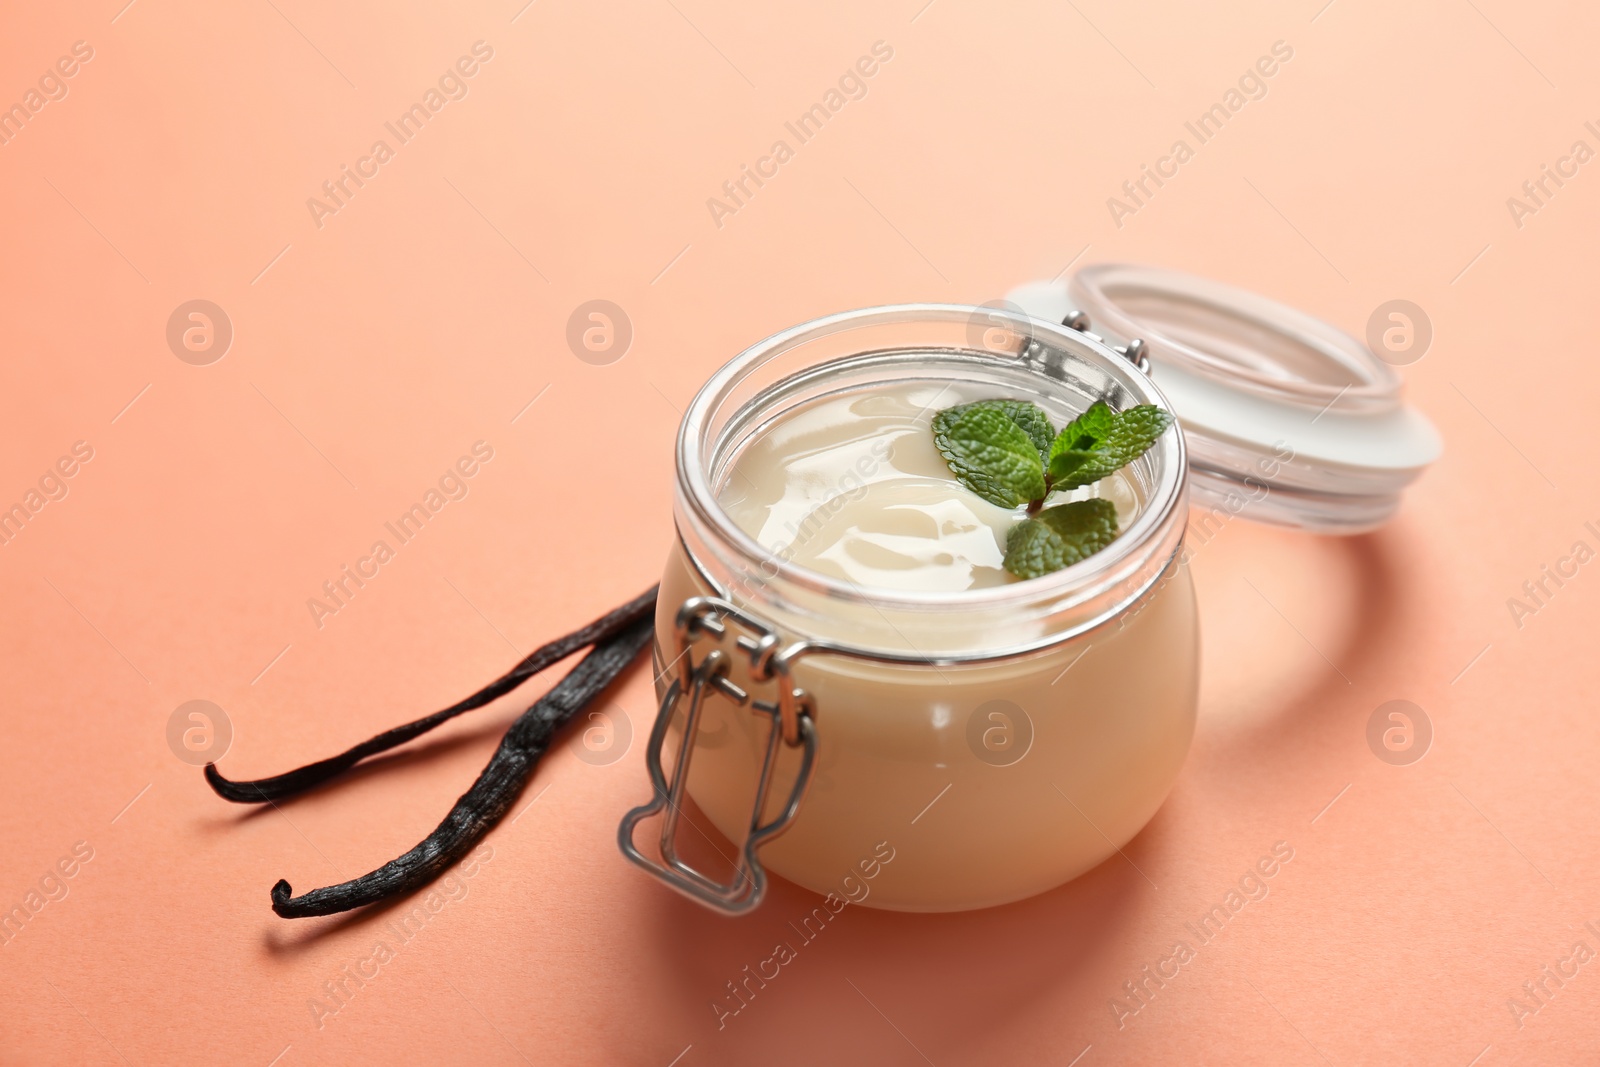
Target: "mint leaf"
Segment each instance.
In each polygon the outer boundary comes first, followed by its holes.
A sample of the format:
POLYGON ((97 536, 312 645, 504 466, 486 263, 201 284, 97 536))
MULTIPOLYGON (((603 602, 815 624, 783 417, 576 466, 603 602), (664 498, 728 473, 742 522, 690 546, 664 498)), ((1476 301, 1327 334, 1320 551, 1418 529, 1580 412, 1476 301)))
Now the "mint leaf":
POLYGON ((1051 507, 1015 526, 1008 535, 1004 567, 1018 578, 1035 578, 1071 565, 1105 548, 1118 534, 1115 508, 1111 501, 1099 497, 1051 507))
POLYGON ((1045 493, 1044 472, 1040 449, 1027 431, 996 405, 981 402, 940 411, 932 420, 935 445, 955 475, 965 486, 984 499, 1001 507, 1013 508, 1043 497, 1045 493))
POLYGON ((1122 412, 1114 412, 1102 401, 1097 401, 1089 410, 1061 431, 1052 444, 1048 462, 1054 489, 1072 489, 1098 481, 1142 456, 1173 423, 1172 414, 1152 405, 1141 405, 1122 412))
POLYGON ((999 410, 1022 428, 1040 452, 1042 461, 1046 458, 1056 436, 1056 432, 1046 413, 1039 407, 1029 402, 1014 400, 982 400, 950 410, 976 409, 981 408, 999 410))

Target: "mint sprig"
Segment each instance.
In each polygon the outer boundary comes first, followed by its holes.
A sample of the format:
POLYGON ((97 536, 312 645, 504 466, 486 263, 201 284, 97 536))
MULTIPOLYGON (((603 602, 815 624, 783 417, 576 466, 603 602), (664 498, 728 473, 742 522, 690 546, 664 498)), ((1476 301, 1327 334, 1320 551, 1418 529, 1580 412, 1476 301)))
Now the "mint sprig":
POLYGON ((1027 518, 1008 533, 1004 565, 1015 577, 1032 578, 1069 566, 1106 547, 1118 534, 1115 507, 1101 497, 1044 508, 1050 493, 1094 484, 1142 456, 1173 423, 1173 415, 1152 405, 1141 405, 1118 413, 1099 400, 1057 434, 1045 412, 1029 402, 1013 400, 984 400, 942 410, 931 420, 935 444, 958 481, 988 502, 1011 509, 1027 504, 1027 518))

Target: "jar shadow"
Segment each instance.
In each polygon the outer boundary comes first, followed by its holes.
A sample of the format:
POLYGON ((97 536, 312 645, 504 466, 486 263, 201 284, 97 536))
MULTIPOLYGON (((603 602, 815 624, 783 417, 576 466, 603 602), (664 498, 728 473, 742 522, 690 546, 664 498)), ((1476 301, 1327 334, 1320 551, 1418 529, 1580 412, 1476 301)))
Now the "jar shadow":
MULTIPOLYGON (((930 1045, 945 1052, 988 1039, 1012 1017, 1024 1017, 1040 1002, 1098 1003, 1118 992, 1092 983, 1130 958, 1125 943, 1141 917, 1155 907, 1159 891, 1146 873, 1161 870, 1169 845, 1164 807, 1133 841, 1102 863, 1070 882, 1025 900, 981 910, 946 913, 895 912, 830 900, 773 876, 766 899, 754 913, 730 921, 654 884, 641 891, 637 927, 656 958, 649 970, 673 976, 659 991, 671 1001, 664 1014, 703 1020, 702 1040, 716 1048, 720 1062, 822 1062, 896 1037, 884 1019, 940 1035, 930 1045), (819 1010, 827 1016, 826 1028, 814 1024, 819 1010), (854 1045, 852 1034, 871 1044, 854 1045)), ((683 813, 725 859, 735 851, 690 801, 683 813)), ((896 842, 896 849, 938 846, 931 839, 896 842)))
POLYGON ((1397 534, 1389 529, 1352 537, 1321 537, 1241 523, 1225 537, 1191 550, 1191 565, 1201 609, 1202 681, 1196 747, 1201 753, 1216 745, 1251 748, 1277 744, 1341 714, 1363 689, 1363 680, 1384 674, 1405 648, 1404 634, 1422 601, 1399 560, 1397 534))

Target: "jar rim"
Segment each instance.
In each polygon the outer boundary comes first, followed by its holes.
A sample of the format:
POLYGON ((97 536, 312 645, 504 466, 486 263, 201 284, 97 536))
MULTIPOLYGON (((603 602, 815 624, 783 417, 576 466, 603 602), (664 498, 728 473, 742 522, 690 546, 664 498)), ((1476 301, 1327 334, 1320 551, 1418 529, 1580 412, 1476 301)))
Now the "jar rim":
MULTIPOLYGON (((710 467, 718 451, 714 420, 740 384, 768 362, 804 344, 850 330, 918 323, 967 328, 976 323, 1005 326, 1015 341, 1005 350, 967 345, 908 344, 905 348, 1017 360, 1042 349, 1087 363, 1117 383, 1138 404, 1153 404, 1173 410, 1155 383, 1118 352, 1081 332, 1003 308, 931 303, 912 303, 861 308, 814 319, 771 335, 749 347, 718 369, 697 393, 684 413, 677 440, 676 461, 680 503, 753 567, 762 566, 767 581, 782 581, 819 596, 913 611, 963 610, 1091 600, 1106 591, 1108 577, 1115 583, 1138 572, 1147 572, 1150 553, 1160 547, 1186 494, 1187 456, 1181 431, 1163 435, 1147 454, 1155 472, 1147 499, 1133 523, 1106 548, 1082 561, 1042 577, 985 588, 953 591, 914 591, 862 586, 813 571, 777 555, 739 528, 718 501, 710 467)), ((874 344, 856 353, 862 356, 882 348, 874 344)))

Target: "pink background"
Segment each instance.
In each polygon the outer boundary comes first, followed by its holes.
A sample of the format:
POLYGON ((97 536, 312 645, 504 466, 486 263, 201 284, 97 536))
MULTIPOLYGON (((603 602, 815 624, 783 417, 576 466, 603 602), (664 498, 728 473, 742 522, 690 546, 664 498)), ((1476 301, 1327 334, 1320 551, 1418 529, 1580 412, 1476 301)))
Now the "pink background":
MULTIPOLYGON (((94 454, 0 551, 6 742, 0 749, 0 908, 21 905, 80 840, 94 853, 0 950, 0 1061, 23 1063, 615 1062, 620 1063, 1468 1063, 1571 1062, 1600 1043, 1600 965, 1590 962, 1535 1002, 1522 988, 1584 943, 1600 951, 1600 844, 1593 829, 1598 578, 1585 565, 1534 614, 1515 620, 1506 603, 1600 521, 1594 448, 1593 269, 1600 173, 1585 165, 1536 212, 1515 221, 1506 202, 1600 120, 1594 8, 1497 0, 1128 6, 1093 0, 996 12, 971 0, 793 7, 659 0, 599 6, 548 0, 409 6, 101 0, 11 7, 0 40, 0 102, 20 101, 78 40, 94 54, 0 151, 6 254, 0 262, 0 506, 20 503, 76 441, 94 454), (167 719, 186 700, 215 701, 235 730, 224 771, 252 778, 320 757, 469 693, 531 648, 652 583, 670 537, 671 444, 683 406, 712 369, 767 333, 832 310, 906 300, 984 301, 1070 264, 1108 259, 1155 262, 1257 289, 1358 333, 1384 300, 1411 299, 1432 319, 1433 348, 1405 372, 1410 397, 1441 428, 1447 452, 1381 533, 1341 542, 1231 522, 1194 554, 1206 641, 1203 703, 1195 748, 1169 803, 1122 857, 1045 896, 997 910, 939 918, 848 909, 721 1030, 711 1005, 817 901, 781 883, 756 915, 730 922, 683 902, 623 863, 612 840, 619 815, 645 796, 640 743, 652 713, 648 675, 636 670, 613 696, 635 739, 619 762, 588 765, 562 740, 452 901, 320 1027, 308 1002, 370 952, 398 911, 288 923, 267 909, 276 878, 305 889, 366 871, 415 843, 471 782, 508 722, 547 680, 332 788, 259 812, 226 805, 167 747, 167 719), (318 627, 306 603, 479 440, 495 457, 354 599, 318 627), (1279 40, 1294 50, 1255 99, 1120 228, 1105 204, 1279 40), (1295 858, 1137 1013, 1118 1024, 1112 1000, 1281 840, 1295 858), (494 56, 320 228, 306 205, 480 39, 494 56), (714 221, 706 203, 881 40, 894 56, 736 212, 714 221), (591 366, 568 351, 567 318, 591 298, 624 307, 635 336, 621 361, 591 366), (167 347, 167 318, 192 298, 221 305, 235 336, 220 362, 190 366, 167 347), (1374 708, 1412 700, 1433 725, 1432 749, 1409 767, 1380 762, 1365 740, 1374 708)), ((897 848, 936 847, 939 810, 914 797, 897 848)))

